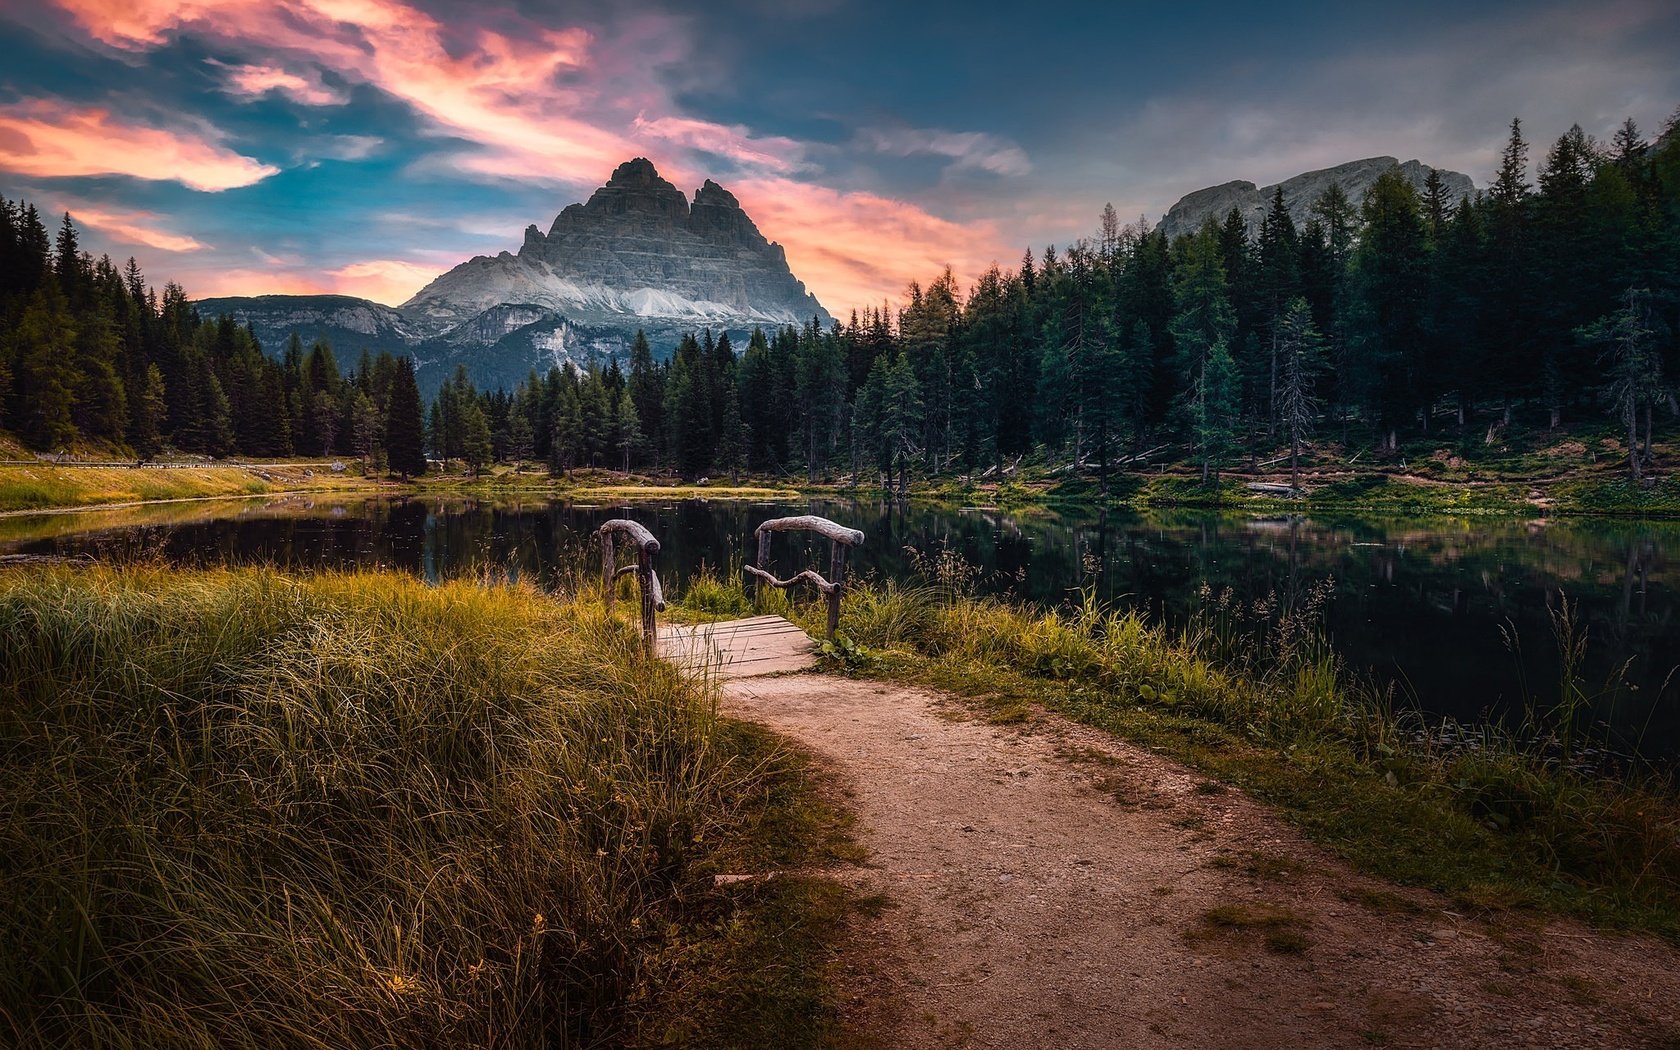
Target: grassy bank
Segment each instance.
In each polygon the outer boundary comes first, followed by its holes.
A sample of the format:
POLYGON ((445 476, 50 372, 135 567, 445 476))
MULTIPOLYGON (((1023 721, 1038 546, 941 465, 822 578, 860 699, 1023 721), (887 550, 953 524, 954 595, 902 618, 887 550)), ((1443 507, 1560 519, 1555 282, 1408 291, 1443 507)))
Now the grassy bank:
POLYGON ((511 465, 500 464, 475 475, 462 471, 435 472, 413 480, 412 487, 420 492, 451 493, 489 497, 536 496, 574 501, 630 502, 641 500, 701 499, 782 500, 799 498, 802 490, 788 485, 781 479, 748 479, 738 482, 722 479, 689 484, 670 477, 637 475, 597 469, 577 470, 555 476, 538 464, 511 465))
POLYGON ((824 969, 850 903, 831 881, 802 877, 720 888, 713 875, 819 865, 847 850, 843 819, 816 795, 800 762, 762 732, 718 719, 711 694, 664 663, 641 658, 633 630, 591 603, 463 582, 432 587, 392 574, 290 576, 273 572, 55 568, 0 572, 0 677, 10 688, 0 730, 0 1042, 25 1046, 818 1045, 833 1035, 824 969))
MULTIPOLYGON (((1175 758, 1273 805, 1312 838, 1373 874, 1441 891, 1469 908, 1534 909, 1572 915, 1611 927, 1652 931, 1680 943, 1680 801, 1671 782, 1647 773, 1585 770, 1578 760, 1585 734, 1570 721, 1590 705, 1576 682, 1570 708, 1538 714, 1526 738, 1487 728, 1434 732, 1394 715, 1384 697, 1352 680, 1317 632, 1313 597, 1294 609, 1243 610, 1213 598, 1204 617, 1187 631, 1171 631, 1131 611, 1086 607, 1070 612, 1043 612, 967 593, 964 567, 945 561, 927 586, 865 585, 846 594, 839 645, 828 647, 834 665, 861 674, 922 682, 974 697, 991 717, 1008 722, 1040 705, 1175 758)), ((691 589, 703 609, 732 608, 723 584, 713 580, 691 589)), ((816 605, 797 605, 786 611, 819 632, 822 613, 816 605)), ((1582 641, 1566 620, 1559 625, 1568 647, 1582 641)))
POLYGON ((27 511, 149 501, 241 496, 298 491, 351 491, 378 487, 372 479, 332 474, 326 467, 218 465, 160 468, 56 466, 42 463, 27 465, 0 465, 0 512, 27 511))

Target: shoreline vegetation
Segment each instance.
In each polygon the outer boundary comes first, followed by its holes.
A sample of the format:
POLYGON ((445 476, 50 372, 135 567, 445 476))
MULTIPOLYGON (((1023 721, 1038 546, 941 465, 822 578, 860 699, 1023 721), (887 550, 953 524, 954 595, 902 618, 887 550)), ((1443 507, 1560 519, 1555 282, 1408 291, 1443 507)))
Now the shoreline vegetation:
POLYGON ((259 569, 192 571, 139 567, 21 568, 0 573, 0 675, 15 691, 0 717, 0 883, 0 1041, 19 1046, 104 1045, 818 1045, 835 1022, 826 969, 853 901, 822 869, 855 856, 844 815, 825 800, 805 759, 760 728, 720 718, 708 685, 642 653, 631 625, 608 617, 586 586, 574 598, 464 580, 436 585, 385 573, 290 575, 259 569), (719 877, 768 871, 784 877, 743 882, 719 877))
MULTIPOLYGON (((1244 607, 1226 595, 1204 595, 1204 611, 1181 630, 1170 629, 1134 609, 1101 607, 1089 593, 1077 609, 1046 610, 974 593, 975 571, 950 554, 918 555, 923 583, 864 581, 846 592, 837 640, 822 647, 829 670, 930 686, 968 697, 982 716, 1001 723, 1021 722, 1037 707, 1082 722, 1184 763, 1273 807, 1314 841, 1374 876, 1442 893, 1471 911, 1566 914, 1608 928, 1652 933, 1680 945, 1680 797, 1672 773, 1609 755, 1584 716, 1601 691, 1578 676, 1586 638, 1569 604, 1553 615, 1564 699, 1544 710, 1531 703, 1522 725, 1431 724, 1397 712, 1388 695, 1348 672, 1316 624, 1324 594, 1310 593, 1293 606, 1244 607)), ((679 617, 720 619, 766 611, 785 615, 820 637, 824 613, 817 603, 791 603, 780 592, 755 601, 738 583, 713 575, 694 579, 677 603, 679 617)))
POLYGON ((1326 465, 1302 473, 1298 495, 1290 495, 1290 475, 1266 470, 1230 471, 1204 482, 1191 463, 1164 465, 1155 472, 1117 472, 1104 479, 1060 465, 1018 464, 1001 483, 989 477, 937 476, 914 484, 906 497, 844 477, 811 482, 779 475, 693 480, 588 468, 552 475, 540 463, 499 464, 482 471, 435 472, 410 479, 363 473, 360 463, 327 459, 282 462, 191 460, 144 467, 45 461, 0 463, 0 514, 43 513, 93 506, 292 493, 391 494, 459 493, 489 497, 540 496, 578 501, 629 502, 644 499, 738 499, 774 501, 827 496, 892 499, 1029 512, 1071 506, 1137 510, 1176 507, 1269 514, 1319 511, 1375 514, 1680 517, 1680 476, 1649 477, 1637 483, 1615 469, 1614 460, 1584 453, 1585 440, 1563 437, 1555 443, 1569 448, 1568 456, 1544 459, 1529 454, 1474 463, 1446 448, 1416 459, 1405 469, 1326 465))

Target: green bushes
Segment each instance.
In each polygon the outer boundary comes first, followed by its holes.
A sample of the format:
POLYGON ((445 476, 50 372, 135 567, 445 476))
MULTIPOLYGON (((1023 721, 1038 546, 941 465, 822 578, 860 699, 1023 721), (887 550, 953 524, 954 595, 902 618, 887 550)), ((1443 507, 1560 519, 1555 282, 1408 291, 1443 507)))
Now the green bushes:
POLYGON ((0 681, 7 683, 0 740, 0 1042, 19 1045, 326 1047, 451 1045, 554 1046, 657 1038, 716 917, 710 875, 731 860, 775 761, 719 727, 711 695, 664 663, 641 658, 633 630, 587 602, 550 600, 528 589, 423 583, 381 573, 294 578, 271 571, 53 570, 0 574, 0 681))

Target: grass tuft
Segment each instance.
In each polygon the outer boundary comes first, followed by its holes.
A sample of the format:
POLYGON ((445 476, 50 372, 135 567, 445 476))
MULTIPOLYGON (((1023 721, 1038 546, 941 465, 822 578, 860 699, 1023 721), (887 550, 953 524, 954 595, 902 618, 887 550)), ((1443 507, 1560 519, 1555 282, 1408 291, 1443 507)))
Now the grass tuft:
POLYGON ((785 1016, 805 1019, 784 1045, 815 1045, 826 1031, 825 946, 848 906, 845 894, 815 877, 774 880, 753 894, 731 896, 714 885, 714 874, 773 869, 837 853, 845 831, 776 743, 720 719, 705 686, 641 655, 634 628, 587 600, 550 599, 527 587, 435 586, 388 573, 293 577, 266 570, 175 571, 142 567, 0 573, 0 680, 9 683, 0 730, 0 1042, 22 1046, 246 1046, 597 1045, 678 1040, 691 1045, 727 1044, 734 1025, 775 1032, 785 1016), (687 1008, 700 1000, 733 1004, 728 1018, 687 1008), (760 982, 777 943, 797 948, 760 982))

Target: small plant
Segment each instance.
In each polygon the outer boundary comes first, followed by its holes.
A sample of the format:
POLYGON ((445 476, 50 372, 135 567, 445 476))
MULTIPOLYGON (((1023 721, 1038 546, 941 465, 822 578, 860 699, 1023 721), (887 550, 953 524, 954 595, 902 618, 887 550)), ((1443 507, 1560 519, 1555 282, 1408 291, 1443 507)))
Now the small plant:
POLYGON ((819 652, 824 660, 838 665, 846 671, 853 671, 869 665, 874 659, 869 649, 844 635, 838 634, 834 638, 822 641, 819 646, 819 652))

